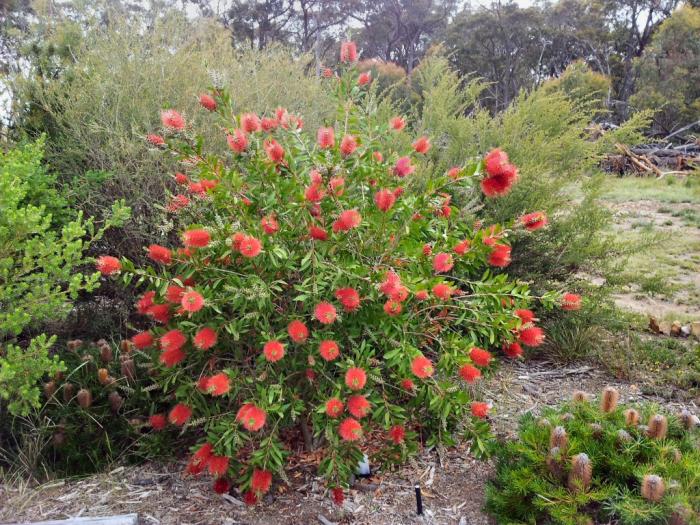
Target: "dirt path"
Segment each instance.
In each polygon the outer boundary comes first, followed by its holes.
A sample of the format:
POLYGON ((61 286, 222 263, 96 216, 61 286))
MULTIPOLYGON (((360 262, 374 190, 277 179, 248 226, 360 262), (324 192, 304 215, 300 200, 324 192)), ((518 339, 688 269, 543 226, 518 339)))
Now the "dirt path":
MULTIPOLYGON (((0 488, 0 501, 6 501, 0 513, 0 522, 63 518, 80 515, 101 515, 138 512, 143 524, 282 525, 320 524, 319 515, 334 523, 366 525, 439 524, 484 525, 494 523, 482 512, 485 484, 493 472, 492 463, 473 459, 465 445, 437 453, 433 451, 425 452, 401 469, 358 482, 350 492, 342 509, 331 503, 320 480, 307 470, 290 472, 290 485, 277 484, 261 505, 246 508, 237 497, 220 497, 210 490, 210 480, 182 478, 183 464, 177 463, 162 465, 153 463, 136 467, 119 467, 109 472, 82 479, 50 483, 34 489, 0 488), (416 517, 414 487, 415 482, 421 483, 426 512, 423 517, 416 517)), ((665 404, 670 411, 679 411, 682 405, 642 393, 636 385, 614 379, 586 365, 577 365, 567 369, 558 369, 550 363, 507 363, 481 387, 481 395, 494 403, 492 422, 499 436, 513 436, 519 416, 526 412, 539 413, 543 407, 555 404, 570 397, 572 392, 581 389, 597 394, 604 386, 613 385, 620 389, 622 401, 651 400, 665 404)), ((698 407, 692 402, 685 406, 699 414, 698 407)))

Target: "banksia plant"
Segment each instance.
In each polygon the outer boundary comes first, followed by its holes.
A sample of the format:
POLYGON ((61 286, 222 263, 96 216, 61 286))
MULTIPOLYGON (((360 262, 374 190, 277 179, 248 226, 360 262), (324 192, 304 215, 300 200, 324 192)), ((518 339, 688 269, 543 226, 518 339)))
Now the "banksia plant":
POLYGON ((625 425, 629 427, 636 427, 639 422, 639 414, 637 410, 631 408, 624 411, 625 418, 625 425))
POLYGON ((567 485, 570 491, 575 493, 587 491, 590 486, 593 472, 593 467, 587 454, 583 453, 579 453, 572 458, 571 463, 571 468, 568 476, 567 485))
POLYGON ((665 484, 662 478, 656 475, 650 474, 644 476, 641 485, 641 495, 648 501, 657 503, 660 502, 664 495, 665 491, 665 484))
POLYGON ((552 431, 550 435, 550 444, 549 442, 550 449, 557 448, 561 451, 565 453, 568 447, 568 437, 565 429, 561 426, 556 426, 552 431))
POLYGON ((666 417, 660 414, 655 414, 650 417, 647 427, 647 435, 654 439, 660 440, 665 439, 668 429, 668 422, 666 417))
POLYGON ((611 413, 616 409, 619 399, 619 392, 615 388, 611 387, 606 387, 603 391, 601 399, 601 408, 603 412, 607 413, 611 413))

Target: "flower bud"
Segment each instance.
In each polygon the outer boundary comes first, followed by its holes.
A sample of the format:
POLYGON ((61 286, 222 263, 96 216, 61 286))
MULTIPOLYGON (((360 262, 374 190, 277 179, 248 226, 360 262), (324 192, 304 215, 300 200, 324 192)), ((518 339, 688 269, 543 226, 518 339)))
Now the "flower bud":
POLYGON ((92 396, 91 392, 87 389, 84 388, 79 390, 76 396, 79 405, 84 409, 89 408, 92 404, 92 396))
POLYGON ((665 485, 663 479, 656 475, 650 474, 644 476, 642 483, 641 490, 642 497, 651 502, 659 502, 663 498, 665 491, 665 485))
POLYGON ((597 439, 603 436, 603 428, 600 424, 596 423, 591 423, 589 426, 592 432, 592 435, 597 439))
POLYGON ((619 429, 617 433, 617 440, 619 444, 623 444, 631 442, 633 438, 632 437, 628 432, 623 429, 619 429))
POLYGON ((124 402, 123 398, 115 390, 109 394, 108 398, 112 412, 116 414, 118 413, 124 402))
POLYGON ((44 388, 43 386, 44 393, 47 399, 51 399, 54 395, 57 389, 55 381, 50 381, 46 383, 44 383, 44 388))
POLYGON ((573 457, 571 467, 568 478, 568 487, 571 492, 577 493, 586 491, 590 487, 592 476, 592 464, 586 453, 580 453, 573 457))
POLYGON ((635 427, 639 424, 639 414, 637 410, 630 408, 624 412, 626 426, 630 426, 635 427))
POLYGON ((122 354, 130 354, 133 348, 133 344, 127 339, 120 341, 120 350, 122 354))
POLYGON ((75 386, 71 383, 65 383, 63 386, 63 398, 65 403, 69 403, 72 399, 74 396, 75 390, 75 386))
POLYGON ((564 481, 565 476, 564 460, 561 451, 558 447, 555 447, 550 449, 549 453, 546 458, 545 462, 549 471, 554 477, 560 481, 564 481))
POLYGON ((121 372, 123 376, 127 378, 128 381, 134 381, 136 377, 136 370, 135 365, 133 359, 128 359, 121 362, 121 372))
POLYGON ((561 426, 558 426, 551 430, 550 437, 550 449, 557 448, 562 451, 566 451, 568 444, 568 437, 565 429, 561 426))
POLYGON ((661 440, 665 438, 667 433, 668 427, 667 417, 659 414, 655 414, 650 417, 648 424, 647 434, 650 438, 655 439, 661 440))
POLYGON ((113 361, 113 353, 111 347, 108 345, 104 345, 100 346, 100 356, 101 360, 105 363, 109 363, 113 361))
POLYGON ((603 391, 601 401, 601 410, 606 413, 612 412, 616 409, 619 398, 619 392, 615 388, 611 387, 606 387, 603 391))
POLYGON ((573 393, 573 394, 572 398, 574 402, 579 403, 585 403, 589 401, 589 396, 586 392, 578 390, 573 393))
POLYGON ((697 426, 700 422, 697 417, 687 410, 683 410, 680 415, 679 418, 682 424, 686 430, 691 430, 697 426))
POLYGON ((99 368, 97 372, 98 380, 102 385, 106 385, 108 382, 109 373, 107 369, 105 368, 99 368))

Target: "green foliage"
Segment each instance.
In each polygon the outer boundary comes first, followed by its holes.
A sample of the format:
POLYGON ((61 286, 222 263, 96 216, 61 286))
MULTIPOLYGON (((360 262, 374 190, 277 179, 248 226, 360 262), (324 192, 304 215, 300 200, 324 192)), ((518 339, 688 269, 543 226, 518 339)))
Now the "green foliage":
POLYGON ((662 23, 643 55, 634 61, 639 75, 637 92, 630 98, 630 104, 637 110, 645 109, 655 111, 654 121, 657 128, 666 133, 700 119, 700 8, 683 5, 662 23))
POLYGON ((10 343, 0 354, 0 399, 5 400, 11 415, 27 415, 31 410, 40 407, 40 391, 37 385, 40 379, 46 374, 53 374, 65 370, 65 366, 57 355, 49 356, 49 351, 55 342, 55 337, 48 338, 43 334, 31 340, 27 349, 23 349, 10 343))
POLYGON ((700 505, 700 433, 697 429, 697 418, 687 413, 679 417, 665 416, 652 420, 659 412, 659 407, 647 404, 634 407, 638 414, 638 421, 621 406, 608 402, 614 394, 604 392, 600 407, 592 401, 578 400, 545 410, 539 418, 528 413, 521 421, 517 439, 498 448, 496 479, 487 487, 487 510, 497 518, 499 523, 520 524, 550 523, 575 525, 612 520, 621 525, 648 525, 662 523, 695 524, 700 518, 696 512, 700 505), (585 454, 590 462, 592 475, 578 475, 580 463, 574 459, 580 454, 585 454), (663 490, 643 478, 650 475, 660 476, 663 490))
POLYGON ((607 100, 611 85, 610 79, 604 75, 594 71, 584 61, 575 61, 568 65, 564 72, 558 77, 544 83, 542 88, 545 93, 554 92, 564 93, 578 107, 588 107, 597 114, 607 110, 607 100))

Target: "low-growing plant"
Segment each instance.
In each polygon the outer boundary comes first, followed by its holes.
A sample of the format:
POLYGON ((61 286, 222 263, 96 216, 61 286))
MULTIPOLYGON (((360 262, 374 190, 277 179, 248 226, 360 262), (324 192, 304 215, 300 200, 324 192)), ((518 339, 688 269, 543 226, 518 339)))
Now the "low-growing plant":
POLYGON ((652 404, 625 406, 619 405, 619 392, 608 386, 596 402, 583 392, 576 392, 572 401, 555 408, 546 409, 539 418, 529 413, 521 421, 517 439, 498 448, 496 478, 487 488, 487 508, 501 523, 584 524, 615 522, 624 525, 661 524, 696 524, 700 521, 700 434, 697 429, 699 419, 687 411, 677 415, 668 415, 652 404))
MULTIPOLYGON (((165 205, 182 228, 182 248, 149 245, 146 252, 155 265, 141 268, 126 259, 103 256, 97 260, 101 273, 146 288, 137 305, 138 312, 153 320, 153 327, 131 337, 134 346, 152 355, 156 380, 173 405, 166 417, 170 426, 197 429, 206 435, 188 462, 189 474, 208 472, 216 479, 213 489, 225 493, 235 482, 251 504, 270 489, 274 473, 282 475, 286 457, 303 443, 307 449, 320 448, 319 472, 327 481, 337 502, 365 453, 375 462, 400 462, 421 445, 453 444, 464 435, 485 449, 489 405, 477 400, 473 385, 495 357, 486 347, 513 358, 522 354, 521 343, 537 347, 545 337, 527 306, 534 300, 525 284, 512 281, 501 270, 511 262, 510 239, 544 228, 547 216, 536 211, 503 224, 472 224, 465 210, 452 204, 453 192, 471 193, 475 199, 495 198, 508 192, 519 174, 500 149, 446 172, 435 168, 426 155, 433 145, 425 135, 407 141, 403 117, 378 118, 370 78, 357 73, 355 45, 344 43, 341 55, 341 75, 326 75, 326 86, 338 102, 337 119, 314 132, 315 141, 302 131, 302 118, 281 108, 266 116, 243 112, 222 88, 201 95, 201 105, 227 139, 231 154, 225 157, 210 152, 175 109, 162 112, 163 134, 148 136, 151 144, 179 162, 182 170, 174 176, 182 190, 165 205)), ((538 298, 543 306, 577 310, 582 298, 573 294, 545 294, 538 298)), ((163 428, 165 414, 150 418, 155 430, 163 428)))

